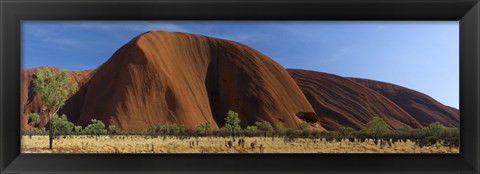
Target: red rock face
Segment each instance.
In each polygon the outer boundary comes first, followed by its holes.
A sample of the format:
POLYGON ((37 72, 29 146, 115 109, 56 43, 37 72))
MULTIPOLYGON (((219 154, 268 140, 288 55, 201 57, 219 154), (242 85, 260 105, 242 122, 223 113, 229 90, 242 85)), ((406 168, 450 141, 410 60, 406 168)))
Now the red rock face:
POLYGON ((341 127, 346 126, 358 129, 364 128, 369 121, 375 116, 381 117, 394 128, 417 128, 422 126, 412 116, 394 103, 376 92, 364 86, 342 77, 336 75, 312 71, 292 69, 287 70, 297 83, 315 110, 320 119, 320 123, 328 130, 335 130, 341 127))
POLYGON ((371 89, 383 95, 387 98, 395 103, 402 108, 411 115, 420 123, 424 126, 434 122, 439 122, 446 126, 451 127, 459 127, 460 114, 459 110, 442 104, 435 100, 429 96, 414 90, 388 83, 365 79, 353 78, 348 78, 371 89))
MULTIPOLYGON (((133 39, 121 48, 106 62, 97 69, 75 95, 70 98, 62 113, 69 115, 69 119, 81 125, 88 125, 91 119, 99 119, 118 128, 126 130, 142 130, 147 124, 170 123, 176 123, 192 129, 199 123, 210 122, 214 128, 223 126, 225 117, 228 110, 238 111, 243 126, 252 125, 256 121, 266 120, 274 124, 281 122, 285 127, 298 127, 303 121, 295 115, 300 112, 314 112, 304 95, 285 69, 268 57, 245 45, 236 42, 190 34, 162 32, 147 32, 133 39)), ((325 130, 320 126, 315 127, 320 130, 325 130)))

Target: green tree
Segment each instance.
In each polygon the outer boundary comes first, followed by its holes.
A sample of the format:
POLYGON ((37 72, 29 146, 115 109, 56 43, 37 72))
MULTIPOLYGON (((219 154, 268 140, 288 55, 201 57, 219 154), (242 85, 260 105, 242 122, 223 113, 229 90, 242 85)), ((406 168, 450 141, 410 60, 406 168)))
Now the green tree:
POLYGON ((438 122, 435 122, 430 124, 425 128, 435 136, 437 136, 445 130, 446 128, 445 126, 438 122))
POLYGON ((41 120, 40 115, 36 113, 30 113, 29 117, 30 121, 30 126, 34 127, 34 126, 39 124, 41 120))
MULTIPOLYGON (((39 95, 42 102, 42 111, 48 111, 46 116, 50 122, 55 113, 65 105, 65 102, 68 98, 76 89, 76 85, 69 85, 70 79, 66 71, 64 70, 55 71, 49 68, 41 68, 37 70, 36 75, 37 78, 33 81, 34 87, 34 91, 39 95)), ((52 149, 53 137, 53 124, 48 124, 50 125, 49 132, 49 148, 52 149)))
POLYGON ((105 125, 102 121, 94 119, 91 120, 92 123, 88 125, 85 128, 85 133, 91 135, 102 135, 107 134, 108 130, 106 129, 105 125))
POLYGON ((382 118, 378 117, 373 117, 373 119, 369 122, 368 122, 366 127, 365 130, 368 133, 372 135, 375 140, 382 136, 390 131, 389 126, 382 118))
POLYGON ((211 126, 210 122, 205 122, 203 123, 197 124, 195 128, 197 133, 202 134, 205 136, 207 136, 207 132, 210 130, 211 126))
POLYGON ((235 142, 235 134, 241 130, 240 123, 241 122, 238 116, 238 113, 235 112, 231 110, 230 109, 227 113, 227 117, 225 119, 225 128, 232 133, 230 134, 235 142))
POLYGON ((273 132, 273 130, 274 130, 272 125, 269 122, 265 121, 260 121, 262 122, 257 121, 256 123, 255 121, 255 125, 259 128, 258 129, 264 132, 264 137, 267 137, 267 133, 269 132, 273 132))
POLYGON ((343 139, 352 138, 355 130, 353 128, 349 127, 341 127, 336 131, 339 138, 343 139))

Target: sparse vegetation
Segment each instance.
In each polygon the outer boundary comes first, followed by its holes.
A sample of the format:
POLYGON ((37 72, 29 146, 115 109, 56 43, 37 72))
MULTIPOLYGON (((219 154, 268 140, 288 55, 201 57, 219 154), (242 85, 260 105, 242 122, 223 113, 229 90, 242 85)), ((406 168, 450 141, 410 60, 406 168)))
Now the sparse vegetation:
MULTIPOLYGON (((157 152, 153 146, 166 147, 175 144, 174 148, 183 147, 185 141, 193 151, 201 143, 201 147, 212 147, 215 142, 223 141, 223 148, 214 150, 198 149, 201 153, 212 152, 230 152, 235 149, 244 152, 277 152, 273 148, 278 148, 282 145, 294 149, 299 146, 308 150, 297 150, 301 152, 360 152, 415 153, 420 152, 425 153, 430 152, 457 153, 459 145, 459 131, 455 128, 448 128, 438 123, 434 123, 419 129, 397 129, 391 130, 384 120, 376 116, 363 130, 356 130, 350 127, 342 127, 334 131, 317 131, 319 130, 285 128, 282 124, 277 124, 274 129, 269 122, 263 121, 241 128, 238 113, 231 111, 227 114, 225 126, 219 129, 211 129, 211 124, 207 122, 198 124, 194 130, 188 130, 178 125, 169 123, 159 123, 155 125, 147 125, 143 131, 117 131, 114 125, 105 126, 103 121, 92 119, 90 124, 83 128, 69 123, 65 115, 53 117, 55 134, 62 135, 74 135, 80 137, 87 135, 87 138, 101 138, 105 141, 121 142, 131 139, 137 139, 136 144, 162 138, 147 145, 151 152, 157 152), (239 138, 238 142, 229 138, 233 136, 239 138), (110 139, 103 136, 108 134, 110 139), (170 141, 169 145, 162 144, 170 141), (326 149, 322 150, 321 147, 334 149, 326 149), (271 140, 265 137, 271 136, 271 140), (350 151, 342 148, 350 148, 350 151), (173 138, 177 140, 168 140, 173 138)), ((23 135, 43 140, 42 136, 46 134, 45 129, 34 128, 23 131, 23 135)), ((85 148, 95 145, 86 140, 81 147, 85 148)), ((183 152, 190 152, 187 148, 183 152)), ((292 149, 283 149, 288 152, 292 149)), ((130 149, 125 152, 132 152, 130 149)), ((117 149, 113 152, 121 151, 117 149)))
POLYGON ((110 136, 106 135, 98 136, 94 136, 74 135, 76 136, 63 138, 55 141, 55 148, 51 150, 47 148, 47 142, 48 136, 43 136, 23 137, 22 153, 124 153, 459 153, 458 148, 451 148, 447 146, 431 146, 419 147, 413 142, 409 140, 405 142, 398 142, 391 146, 386 146, 382 148, 371 140, 363 142, 346 142, 327 141, 324 139, 316 139, 299 138, 294 141, 286 142, 280 138, 271 139, 262 137, 249 137, 239 138, 238 142, 243 138, 245 143, 232 142, 231 137, 217 137, 213 136, 207 137, 201 137, 186 139, 181 139, 173 137, 168 137, 146 138, 142 135, 118 135, 110 136), (253 142, 254 148, 251 147, 253 142))
POLYGON ((181 127, 178 125, 174 123, 172 124, 166 123, 168 124, 158 124, 157 126, 157 130, 158 134, 163 135, 179 136, 184 134, 186 132, 185 129, 186 128, 181 127))

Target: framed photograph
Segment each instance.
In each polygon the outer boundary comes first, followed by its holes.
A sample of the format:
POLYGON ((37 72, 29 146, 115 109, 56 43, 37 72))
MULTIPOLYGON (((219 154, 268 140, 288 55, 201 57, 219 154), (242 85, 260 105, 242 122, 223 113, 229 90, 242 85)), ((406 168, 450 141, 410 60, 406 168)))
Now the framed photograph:
POLYGON ((479 116, 479 74, 480 6, 477 0, 405 1, 278 1, 116 1, 100 0, 88 1, 66 0, 12 1, 0 1, 1 20, 0 99, 0 172, 5 173, 145 173, 202 173, 207 172, 242 173, 480 173, 479 116))

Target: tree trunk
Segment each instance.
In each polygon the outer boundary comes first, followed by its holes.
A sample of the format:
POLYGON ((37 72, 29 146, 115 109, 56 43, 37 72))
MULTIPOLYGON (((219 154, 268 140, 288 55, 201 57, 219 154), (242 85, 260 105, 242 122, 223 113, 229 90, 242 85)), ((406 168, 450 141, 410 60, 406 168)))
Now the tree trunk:
POLYGON ((49 128, 50 126, 49 133, 49 149, 52 149, 53 139, 53 125, 52 118, 52 114, 49 114, 49 126, 50 124, 49 128))

